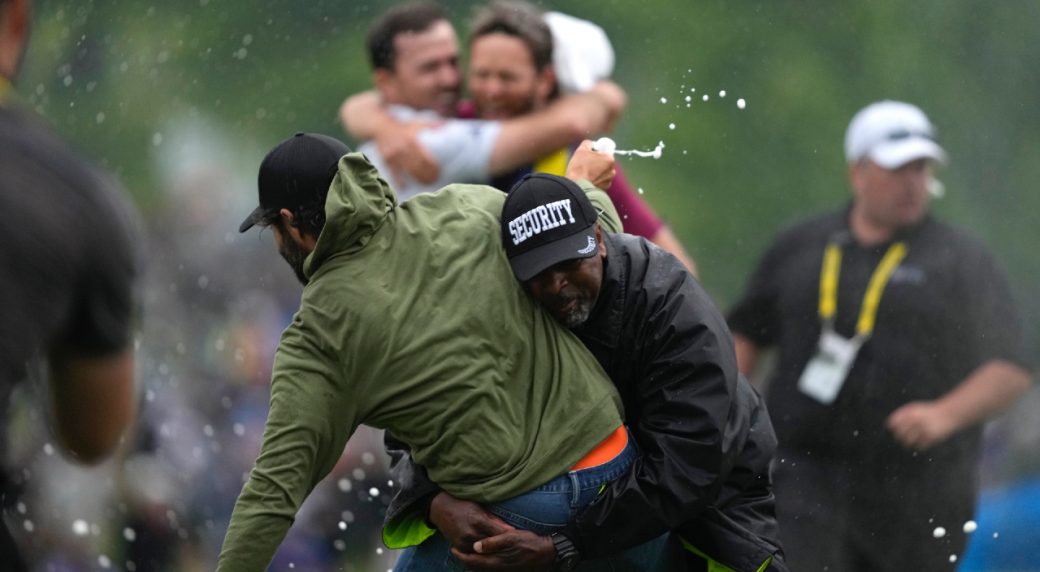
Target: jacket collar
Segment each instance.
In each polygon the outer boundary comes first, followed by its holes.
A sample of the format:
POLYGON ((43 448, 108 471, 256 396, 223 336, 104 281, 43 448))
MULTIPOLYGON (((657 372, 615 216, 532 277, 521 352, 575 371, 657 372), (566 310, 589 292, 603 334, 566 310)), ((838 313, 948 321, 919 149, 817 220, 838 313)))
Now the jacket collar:
POLYGON ((342 156, 338 165, 338 171, 331 183, 325 205, 326 223, 319 236, 314 250, 305 261, 304 268, 305 275, 310 279, 326 260, 338 255, 355 253, 363 248, 396 206, 396 198, 393 191, 366 157, 357 151, 342 156))

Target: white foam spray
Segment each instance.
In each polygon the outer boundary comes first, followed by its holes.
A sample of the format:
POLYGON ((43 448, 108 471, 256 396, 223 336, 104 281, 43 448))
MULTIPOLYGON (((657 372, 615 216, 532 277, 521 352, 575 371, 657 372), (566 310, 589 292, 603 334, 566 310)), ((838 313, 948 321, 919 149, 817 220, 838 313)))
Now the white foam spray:
POLYGON ((632 156, 659 159, 665 146, 663 142, 659 141, 656 147, 652 150, 645 151, 637 150, 620 150, 616 148, 616 143, 608 137, 602 137, 593 143, 592 150, 613 155, 632 156))

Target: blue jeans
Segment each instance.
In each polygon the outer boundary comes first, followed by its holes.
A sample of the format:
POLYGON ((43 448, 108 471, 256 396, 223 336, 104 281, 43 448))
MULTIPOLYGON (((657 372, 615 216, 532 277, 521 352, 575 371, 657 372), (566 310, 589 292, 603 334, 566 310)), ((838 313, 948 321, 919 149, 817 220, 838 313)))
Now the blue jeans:
MULTIPOLYGON (((553 479, 530 491, 487 507, 489 511, 514 527, 546 535, 561 529, 582 509, 598 496, 602 488, 625 473, 638 453, 630 434, 629 440, 624 450, 613 459, 601 465, 567 473, 553 479)), ((673 570, 669 565, 675 556, 675 544, 666 534, 612 557, 581 563, 577 570, 607 572, 673 570)), ((448 542, 438 533, 416 547, 409 548, 403 551, 394 568, 394 572, 430 572, 434 571, 461 572, 465 569, 450 553, 448 542)))

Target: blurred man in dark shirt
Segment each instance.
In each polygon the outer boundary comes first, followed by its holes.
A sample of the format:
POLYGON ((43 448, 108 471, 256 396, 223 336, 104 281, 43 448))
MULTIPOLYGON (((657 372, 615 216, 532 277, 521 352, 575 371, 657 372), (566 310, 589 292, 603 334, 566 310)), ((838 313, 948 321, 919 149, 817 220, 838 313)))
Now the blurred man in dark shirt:
MULTIPOLYGON (((52 423, 62 449, 79 462, 96 463, 115 449, 134 415, 133 356, 130 337, 134 282, 138 263, 134 241, 136 216, 113 182, 79 158, 37 119, 13 105, 13 81, 25 51, 30 22, 28 0, 0 0, 0 213, 0 234, 5 242, 0 253, 0 406, 6 407, 11 388, 26 376, 28 363, 38 357, 49 366, 48 392, 53 408, 52 423)), ((0 528, 0 559, 5 571, 26 569, 7 530, 0 528)), ((0 473, 0 486, 7 493, 7 478, 0 473)))

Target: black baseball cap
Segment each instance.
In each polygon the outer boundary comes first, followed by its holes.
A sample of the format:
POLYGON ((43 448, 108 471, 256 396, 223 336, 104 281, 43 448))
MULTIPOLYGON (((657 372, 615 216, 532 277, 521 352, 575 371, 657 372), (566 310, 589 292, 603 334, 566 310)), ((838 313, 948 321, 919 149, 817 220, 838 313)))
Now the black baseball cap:
POLYGON ((504 204, 501 219, 502 238, 506 253, 516 277, 522 281, 526 281, 553 265, 563 261, 594 256, 598 249, 594 226, 597 220, 597 212, 582 189, 570 179, 554 175, 537 173, 527 175, 511 188, 504 204))
POLYGON ((337 166, 340 158, 351 151, 349 147, 337 139, 325 135, 309 133, 298 133, 275 146, 266 156, 259 167, 258 182, 259 205, 239 226, 239 232, 245 232, 258 223, 262 222, 266 216, 283 208, 294 210, 301 206, 318 202, 323 203, 329 187, 337 171, 337 166))

